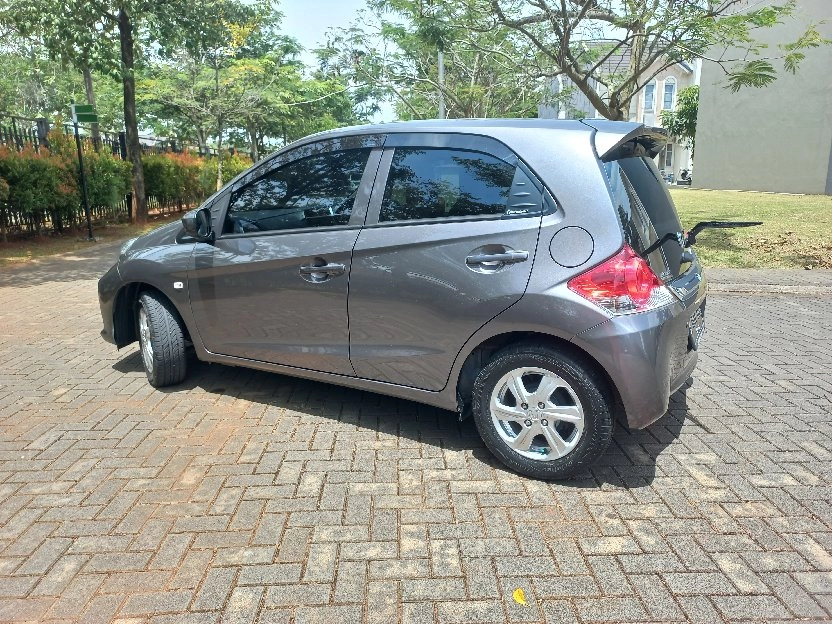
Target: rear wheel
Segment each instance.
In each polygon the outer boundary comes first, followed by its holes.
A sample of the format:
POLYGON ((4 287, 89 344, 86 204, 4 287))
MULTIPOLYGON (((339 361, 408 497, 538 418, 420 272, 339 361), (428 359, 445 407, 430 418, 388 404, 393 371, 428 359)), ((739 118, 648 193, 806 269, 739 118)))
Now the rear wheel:
POLYGON ((140 296, 137 314, 138 333, 142 360, 150 384, 155 387, 162 387, 180 383, 186 377, 186 353, 184 333, 178 315, 170 302, 166 299, 153 293, 145 292, 140 296))
POLYGON ((603 453, 610 441, 613 427, 612 400, 606 383, 596 372, 578 359, 544 347, 529 345, 509 348, 498 353, 477 376, 473 391, 473 413, 478 430, 486 446, 508 467, 523 475, 541 479, 554 479, 568 477, 590 465, 603 453))

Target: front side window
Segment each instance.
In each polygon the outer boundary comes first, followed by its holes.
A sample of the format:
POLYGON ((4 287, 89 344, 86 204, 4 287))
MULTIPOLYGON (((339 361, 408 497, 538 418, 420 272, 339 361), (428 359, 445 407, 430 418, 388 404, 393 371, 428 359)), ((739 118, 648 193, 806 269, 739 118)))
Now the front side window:
POLYGON ((290 162, 274 170, 234 192, 231 198, 223 231, 227 233, 242 233, 344 225, 348 224, 357 192, 371 149, 365 148, 319 154, 290 162))
POLYGON ((393 158, 382 203, 379 220, 383 222, 424 219, 500 215, 519 215, 540 213, 540 206, 533 184, 520 168, 490 155, 474 151, 443 148, 396 148, 393 158))

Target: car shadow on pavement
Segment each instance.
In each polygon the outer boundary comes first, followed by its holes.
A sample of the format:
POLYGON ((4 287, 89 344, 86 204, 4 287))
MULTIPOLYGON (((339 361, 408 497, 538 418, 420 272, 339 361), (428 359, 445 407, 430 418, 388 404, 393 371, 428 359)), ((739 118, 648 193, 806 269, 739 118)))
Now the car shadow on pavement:
MULTIPOLYGON (((230 419, 234 411, 227 399, 238 399, 270 409, 285 410, 292 417, 313 416, 319 423, 321 418, 354 426, 361 430, 400 438, 435 447, 439 452, 421 453, 427 459, 441 459, 441 449, 471 453, 472 459, 488 468, 511 474, 483 445, 472 418, 460 422, 454 412, 410 401, 325 383, 256 370, 201 362, 191 354, 187 379, 182 384, 158 390, 167 394, 208 393, 225 402, 230 419)), ((629 488, 649 486, 657 475, 657 463, 663 450, 677 439, 688 417, 686 386, 671 396, 669 411, 661 418, 644 430, 631 430, 617 422, 612 440, 606 452, 591 468, 571 479, 557 483, 568 488, 595 488, 606 486, 629 488)), ((140 353, 135 349, 112 365, 112 369, 125 374, 144 374, 140 353)))

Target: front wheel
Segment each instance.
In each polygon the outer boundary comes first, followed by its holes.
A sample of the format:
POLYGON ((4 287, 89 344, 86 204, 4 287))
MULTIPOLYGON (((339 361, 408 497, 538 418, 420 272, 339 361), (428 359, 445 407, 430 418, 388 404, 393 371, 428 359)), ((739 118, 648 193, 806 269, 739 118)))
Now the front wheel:
POLYGON ((606 383, 595 371, 578 359, 545 347, 529 345, 512 347, 499 352, 480 372, 474 384, 472 410, 477 428, 486 446, 507 466, 520 474, 539 479, 555 479, 568 477, 590 465, 604 452, 610 441, 613 429, 612 400, 606 383))
POLYGON ((186 352, 184 332, 178 315, 170 302, 163 297, 146 291, 140 296, 137 314, 138 334, 142 359, 149 383, 155 387, 163 387, 180 383, 186 377, 186 352))

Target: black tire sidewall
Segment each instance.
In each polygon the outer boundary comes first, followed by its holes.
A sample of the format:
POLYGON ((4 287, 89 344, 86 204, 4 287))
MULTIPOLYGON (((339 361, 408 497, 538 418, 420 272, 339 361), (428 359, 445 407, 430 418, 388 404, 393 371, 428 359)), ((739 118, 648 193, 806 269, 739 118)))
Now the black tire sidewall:
MULTIPOLYGON (((173 305, 162 296, 157 296, 152 293, 146 292, 139 297, 138 305, 145 313, 147 317, 151 345, 153 353, 151 371, 145 365, 145 370, 149 383, 155 387, 163 387, 180 383, 186 375, 186 357, 183 328, 173 305)), ((138 326, 138 313, 135 319, 138 326)), ((139 341, 141 346, 140 332, 139 341)))
MULTIPOLYGON (((139 308, 145 312, 147 320, 151 346, 153 355, 152 358, 152 369, 149 370, 146 365, 143 352, 141 354, 142 360, 148 380, 154 387, 157 383, 159 363, 158 362, 158 340, 156 336, 155 320, 152 308, 148 301, 150 295, 144 294, 139 298, 139 308)), ((137 331, 139 338, 140 348, 142 348, 142 340, 140 331, 137 327, 137 331)), ((137 313, 137 325, 139 327, 139 317, 137 313)))
POLYGON ((529 477, 545 480, 567 478, 586 468, 604 452, 611 439, 613 424, 611 397, 603 380, 589 367, 573 358, 550 349, 535 347, 521 347, 499 352, 481 371, 474 384, 472 410, 476 426, 484 442, 491 452, 507 466, 516 472, 529 477), (580 439, 575 449, 563 457, 549 461, 533 460, 519 454, 506 443, 495 429, 490 412, 490 397, 497 383, 507 372, 524 367, 535 367, 549 371, 561 377, 571 386, 581 403, 584 413, 584 428, 580 439))

